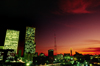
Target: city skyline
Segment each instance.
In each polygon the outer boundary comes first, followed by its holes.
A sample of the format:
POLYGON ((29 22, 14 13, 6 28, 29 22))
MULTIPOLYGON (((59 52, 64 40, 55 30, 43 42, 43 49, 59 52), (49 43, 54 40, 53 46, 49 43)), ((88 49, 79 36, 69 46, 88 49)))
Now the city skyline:
POLYGON ((15 1, 7 1, 7 3, 1 2, 2 3, 1 12, 0 10, 1 19, 0 17, 2 24, 0 25, 1 31, 0 35, 1 34, 2 35, 0 39, 1 40, 1 44, 0 45, 3 46, 6 33, 6 29, 11 29, 18 30, 20 31, 19 44, 19 50, 21 49, 25 49, 21 46, 24 46, 25 34, 25 28, 26 26, 35 27, 36 29, 36 34, 35 38, 36 44, 36 53, 37 51, 39 55, 41 52, 46 54, 47 56, 48 54, 48 50, 50 49, 54 49, 54 34, 56 34, 56 40, 57 50, 57 54, 63 53, 62 54, 66 53, 70 53, 70 48, 72 48, 72 54, 75 54, 75 50, 76 51, 83 54, 99 54, 100 50, 100 12, 100 0, 80 0, 74 1, 76 0, 68 0, 64 1, 60 0, 50 1, 52 0, 44 1, 34 0, 34 2, 32 1, 24 2, 22 3, 18 1, 14 2, 15 1))

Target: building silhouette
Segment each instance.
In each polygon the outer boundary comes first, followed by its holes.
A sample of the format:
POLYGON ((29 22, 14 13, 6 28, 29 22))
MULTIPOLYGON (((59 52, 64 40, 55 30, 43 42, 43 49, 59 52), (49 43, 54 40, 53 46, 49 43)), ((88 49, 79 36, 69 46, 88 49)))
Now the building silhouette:
POLYGON ((54 59, 54 51, 55 50, 52 49, 48 50, 48 53, 49 63, 53 63, 54 59))
POLYGON ((53 57, 54 55, 54 51, 55 50, 52 49, 48 50, 48 55, 49 57, 53 57))

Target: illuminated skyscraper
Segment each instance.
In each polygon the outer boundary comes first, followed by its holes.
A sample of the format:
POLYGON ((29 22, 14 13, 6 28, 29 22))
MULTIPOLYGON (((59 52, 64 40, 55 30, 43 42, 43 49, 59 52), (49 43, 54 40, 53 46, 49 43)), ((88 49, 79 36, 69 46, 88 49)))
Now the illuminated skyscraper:
MULTIPOLYGON (((35 54, 36 47, 35 38, 35 28, 31 27, 26 27, 26 31, 25 40, 25 44, 24 53, 26 57, 28 53, 29 54, 31 54, 28 56, 35 54)), ((32 58, 32 57, 33 56, 29 57, 32 58)))
POLYGON ((7 29, 6 34, 4 45, 4 49, 13 49, 15 53, 16 52, 17 53, 18 44, 19 36, 19 31, 13 30, 8 30, 7 29))
POLYGON ((26 27, 26 31, 25 42, 25 53, 35 53, 35 46, 36 48, 35 39, 35 28, 31 27, 26 27))

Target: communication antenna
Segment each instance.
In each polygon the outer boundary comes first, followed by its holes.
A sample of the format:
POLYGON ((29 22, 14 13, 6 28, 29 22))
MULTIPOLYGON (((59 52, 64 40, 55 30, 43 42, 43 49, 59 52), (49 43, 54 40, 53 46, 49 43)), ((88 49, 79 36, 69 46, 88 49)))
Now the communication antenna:
POLYGON ((55 55, 57 55, 57 50, 56 39, 56 34, 54 34, 54 47, 55 55))

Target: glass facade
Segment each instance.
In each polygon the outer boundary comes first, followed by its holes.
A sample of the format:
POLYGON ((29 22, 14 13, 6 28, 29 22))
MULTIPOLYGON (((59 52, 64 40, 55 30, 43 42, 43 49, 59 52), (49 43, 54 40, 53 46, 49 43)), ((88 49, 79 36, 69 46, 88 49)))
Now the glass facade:
POLYGON ((4 49, 15 49, 13 50, 17 53, 18 44, 19 36, 19 31, 13 30, 8 30, 7 29, 6 34, 4 45, 4 49))
POLYGON ((31 27, 26 27, 26 31, 25 40, 25 50, 24 48, 25 52, 23 53, 35 53, 35 46, 36 48, 35 39, 35 28, 31 27))

